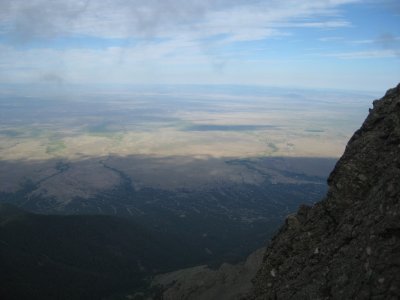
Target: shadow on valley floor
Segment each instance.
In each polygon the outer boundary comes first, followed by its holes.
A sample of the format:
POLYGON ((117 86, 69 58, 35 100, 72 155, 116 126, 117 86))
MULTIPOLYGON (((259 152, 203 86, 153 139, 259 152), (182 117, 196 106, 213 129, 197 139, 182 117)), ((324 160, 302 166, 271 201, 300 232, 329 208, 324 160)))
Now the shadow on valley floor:
MULTIPOLYGON (((230 158, 222 159, 212 158, 131 156, 127 157, 110 156, 106 157, 89 158, 78 161, 57 160, 41 161, 0 161, 1 183, 0 202, 13 204, 28 211, 44 214, 69 215, 79 215, 83 226, 85 217, 91 225, 93 218, 117 218, 119 226, 138 226, 158 241, 150 246, 163 250, 164 263, 161 271, 183 268, 201 264, 216 266, 223 262, 236 262, 245 258, 249 253, 262 246, 277 230, 285 217, 296 210, 300 204, 313 204, 326 194, 326 178, 337 160, 332 158, 290 158, 276 157, 254 158, 230 158), (107 215, 102 217, 93 215, 107 215)), ((136 266, 145 260, 137 250, 135 259, 129 258, 130 263, 136 266)), ((114 241, 117 249, 123 240, 124 230, 117 229, 118 240, 114 241)), ((87 234, 96 236, 102 226, 94 221, 93 230, 87 234)), ((59 250, 53 251, 50 244, 49 251, 55 255, 59 250)), ((79 225, 70 230, 79 232, 79 225)), ((149 251, 157 257, 156 249, 149 251)), ((52 217, 56 223, 62 219, 52 217)), ((43 222, 52 222, 50 217, 43 222)), ((51 260, 58 261, 53 257, 49 256, 51 260)))

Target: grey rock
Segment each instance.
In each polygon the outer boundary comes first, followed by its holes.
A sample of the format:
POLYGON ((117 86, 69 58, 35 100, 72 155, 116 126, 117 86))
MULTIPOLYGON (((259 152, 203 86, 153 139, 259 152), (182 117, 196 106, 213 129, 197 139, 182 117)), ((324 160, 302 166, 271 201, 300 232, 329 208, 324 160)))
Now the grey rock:
MULTIPOLYGON (((215 270, 211 269, 206 266, 201 266, 180 270, 166 274, 158 275, 152 282, 153 287, 157 287, 163 290, 161 299, 166 300, 173 300, 177 299, 186 300, 209 300, 213 299, 224 300, 238 300, 245 296, 252 288, 251 280, 255 275, 260 265, 265 248, 261 248, 252 253, 245 262, 234 265, 228 264, 224 264, 215 270)), ((271 271, 273 275, 274 270, 271 271)))
POLYGON ((350 140, 342 157, 339 161, 328 179, 329 189, 326 198, 312 207, 301 207, 296 215, 289 216, 277 235, 272 240, 264 255, 261 267, 253 281, 254 289, 246 298, 251 299, 400 299, 400 118, 400 85, 388 91, 382 99, 373 102, 373 108, 360 129, 356 131, 350 140))

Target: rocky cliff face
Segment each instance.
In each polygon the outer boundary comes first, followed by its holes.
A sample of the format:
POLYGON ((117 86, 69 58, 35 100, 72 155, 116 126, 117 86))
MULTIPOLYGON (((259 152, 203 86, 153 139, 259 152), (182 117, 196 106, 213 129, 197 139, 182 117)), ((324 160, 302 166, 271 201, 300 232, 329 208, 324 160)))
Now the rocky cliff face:
POLYGON ((296 215, 289 216, 280 231, 274 238, 265 253, 261 267, 253 281, 254 291, 250 299, 400 299, 400 113, 400 83, 396 88, 389 90, 381 100, 374 101, 374 106, 361 128, 351 138, 343 155, 328 179, 329 191, 325 199, 313 207, 302 206, 296 215))

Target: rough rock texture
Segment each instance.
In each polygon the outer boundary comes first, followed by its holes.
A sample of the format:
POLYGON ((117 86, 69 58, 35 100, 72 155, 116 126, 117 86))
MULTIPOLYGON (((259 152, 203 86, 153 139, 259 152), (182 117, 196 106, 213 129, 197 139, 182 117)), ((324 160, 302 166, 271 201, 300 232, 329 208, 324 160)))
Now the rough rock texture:
POLYGON ((157 286, 164 290, 162 297, 163 300, 173 300, 177 299, 184 300, 208 300, 213 299, 224 300, 228 300, 240 299, 250 291, 252 287, 251 280, 255 275, 261 263, 265 247, 254 252, 247 258, 246 262, 234 265, 227 264, 223 264, 219 269, 213 270, 205 266, 200 266, 181 270, 157 276, 153 282, 153 286, 157 286))
POLYGON ((374 101, 374 107, 362 126, 351 138, 343 155, 328 179, 329 189, 326 199, 312 207, 302 206, 296 215, 289 216, 280 231, 274 238, 266 251, 261 268, 254 279, 254 294, 248 298, 255 299, 400 299, 400 118, 400 83, 396 88, 389 90, 381 100, 374 101))

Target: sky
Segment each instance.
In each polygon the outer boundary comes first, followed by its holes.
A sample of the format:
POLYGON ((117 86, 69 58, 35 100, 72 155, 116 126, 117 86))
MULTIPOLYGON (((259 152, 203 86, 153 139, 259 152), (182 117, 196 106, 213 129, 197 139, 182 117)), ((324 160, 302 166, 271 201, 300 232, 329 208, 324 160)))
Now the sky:
POLYGON ((400 2, 396 0, 279 0, 62 0, 0 0, 0 84, 31 84, 60 86, 69 84, 90 85, 187 84, 224 84, 311 88, 346 89, 364 91, 384 91, 400 82, 400 2))

